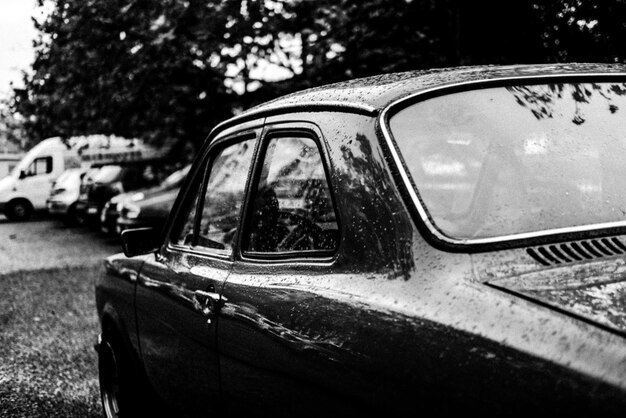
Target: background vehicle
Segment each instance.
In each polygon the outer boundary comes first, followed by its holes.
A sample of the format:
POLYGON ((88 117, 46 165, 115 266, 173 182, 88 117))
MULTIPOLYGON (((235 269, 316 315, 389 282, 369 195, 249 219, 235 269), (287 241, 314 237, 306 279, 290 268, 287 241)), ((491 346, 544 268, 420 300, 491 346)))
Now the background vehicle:
POLYGON ((45 209, 46 201, 52 184, 66 168, 79 167, 80 163, 76 155, 68 152, 68 147, 58 138, 50 138, 39 143, 28 152, 16 166, 10 175, 0 180, 0 208, 10 220, 21 220, 29 218, 33 211, 45 209))
POLYGON ((104 206, 112 198, 120 194, 134 191, 144 188, 154 186, 160 182, 164 174, 157 161, 136 161, 134 162, 125 164, 107 165, 102 166, 93 178, 93 182, 86 187, 85 193, 82 193, 77 205, 77 213, 81 219, 81 223, 87 223, 99 225, 100 220, 104 206))
POLYGON ((66 169, 75 168, 87 168, 93 165, 100 165, 112 162, 133 160, 150 158, 154 159, 161 155, 162 151, 145 145, 138 140, 100 135, 90 135, 92 136, 73 137, 65 141, 58 137, 49 138, 40 142, 29 151, 17 165, 10 175, 0 181, 0 211, 4 211, 7 217, 14 220, 23 220, 28 218, 34 210, 46 209, 46 200, 49 196, 51 187, 54 182, 66 169))
POLYGON ((67 224, 71 224, 75 222, 76 216, 76 203, 80 194, 81 181, 87 170, 80 168, 73 168, 64 171, 54 183, 46 203, 49 214, 61 217, 67 224))
POLYGON ((100 171, 102 167, 96 166, 89 168, 81 178, 80 182, 79 193, 78 199, 76 203, 74 212, 75 216, 75 223, 83 225, 86 221, 84 214, 85 210, 85 203, 88 198, 88 194, 94 182, 95 177, 100 171))
POLYGON ((96 304, 102 328, 99 372, 105 410, 115 404, 128 410, 159 401, 187 416, 210 416, 221 405, 224 415, 322 416, 330 411, 337 416, 497 415, 534 416, 621 416, 626 406, 626 278, 626 218, 619 208, 626 207, 621 166, 626 156, 625 119, 618 109, 626 109, 626 66, 599 65, 483 67, 396 74, 332 85, 291 95, 243 113, 215 128, 199 154, 161 234, 146 228, 122 233, 125 254, 110 256, 96 285, 96 304), (589 154, 588 167, 573 167, 559 162, 589 154), (149 401, 129 389, 140 387, 149 401))
POLYGON ((138 192, 120 200, 117 204, 116 212, 119 214, 116 220, 116 231, 118 234, 127 229, 146 227, 152 227, 158 230, 162 229, 163 226, 179 192, 181 186, 185 178, 189 171, 190 166, 186 166, 170 175, 157 187, 138 192))
POLYGON ((120 212, 121 203, 126 200, 138 199, 141 195, 139 190, 135 192, 128 192, 119 194, 113 197, 107 202, 105 204, 100 214, 100 230, 106 234, 116 234, 116 227, 120 212))

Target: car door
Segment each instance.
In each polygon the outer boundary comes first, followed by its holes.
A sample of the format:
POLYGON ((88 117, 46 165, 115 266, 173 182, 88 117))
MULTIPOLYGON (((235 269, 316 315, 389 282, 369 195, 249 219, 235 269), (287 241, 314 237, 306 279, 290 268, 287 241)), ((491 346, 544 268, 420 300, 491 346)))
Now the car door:
POLYGON ((328 405, 333 405, 333 414, 339 414, 349 401, 314 383, 317 375, 341 373, 341 350, 333 339, 333 317, 340 318, 348 312, 332 312, 343 309, 342 305, 329 303, 329 299, 307 286, 332 273, 340 238, 339 222, 327 174, 319 132, 311 124, 299 123, 266 127, 268 133, 263 140, 248 199, 245 224, 240 241, 242 258, 237 260, 224 288, 218 335, 220 354, 220 372, 227 413, 238 415, 258 410, 290 416, 308 416, 323 412, 328 405))
POLYGON ((244 193, 259 130, 251 130, 213 143, 209 148, 202 163, 196 165, 190 174, 193 178, 170 219, 166 241, 154 259, 145 263, 138 280, 136 302, 141 354, 147 377, 158 395, 184 416, 204 416, 215 406, 219 388, 216 336, 217 319, 215 313, 219 305, 219 292, 232 267, 232 243, 237 231, 244 193))

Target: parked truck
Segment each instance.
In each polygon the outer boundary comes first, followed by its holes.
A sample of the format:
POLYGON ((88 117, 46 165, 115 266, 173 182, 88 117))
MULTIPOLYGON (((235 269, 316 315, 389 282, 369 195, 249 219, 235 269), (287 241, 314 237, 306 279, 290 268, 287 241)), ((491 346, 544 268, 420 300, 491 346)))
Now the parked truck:
POLYGON ((34 211, 46 209, 46 200, 54 183, 64 171, 68 169, 80 168, 86 169, 92 166, 149 159, 157 159, 163 156, 162 151, 144 144, 141 140, 101 135, 92 135, 88 136, 74 137, 64 140, 58 137, 45 139, 28 151, 8 176, 0 180, 0 212, 4 213, 10 220, 24 220, 29 218, 34 211))

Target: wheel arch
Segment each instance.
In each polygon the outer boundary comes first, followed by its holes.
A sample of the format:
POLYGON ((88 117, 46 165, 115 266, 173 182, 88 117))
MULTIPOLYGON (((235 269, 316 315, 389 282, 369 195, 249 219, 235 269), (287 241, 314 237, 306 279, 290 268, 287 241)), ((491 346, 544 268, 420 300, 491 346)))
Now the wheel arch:
POLYGON ((139 354, 133 347, 125 323, 112 305, 108 303, 104 305, 99 317, 101 326, 101 342, 112 341, 123 350, 122 355, 126 358, 128 370, 126 371, 136 386, 135 390, 141 405, 149 410, 157 414, 160 409, 165 407, 157 396, 148 379, 139 354))
POLYGON ((34 207, 31 201, 25 197, 20 196, 16 197, 11 197, 4 206, 3 211, 5 215, 9 220, 18 221, 24 221, 29 219, 32 215, 34 211, 34 207), (22 214, 16 213, 14 211, 15 206, 20 203, 24 204, 24 211, 22 214))
POLYGON ((112 338, 117 338, 122 345, 126 353, 133 355, 133 360, 138 359, 138 357, 129 338, 125 323, 121 317, 110 303, 106 303, 104 306, 100 315, 101 330, 103 339, 107 337, 112 338))
POLYGON ((144 377, 145 375, 143 365, 141 361, 141 357, 134 347, 130 339, 126 324, 121 317, 110 303, 106 303, 104 306, 100 315, 101 331, 102 340, 113 339, 120 345, 131 364, 135 374, 144 377))
POLYGON ((15 203, 22 202, 26 203, 31 211, 35 208, 34 207, 31 201, 26 197, 20 195, 20 196, 13 197, 7 202, 6 207, 7 208, 8 208, 15 204, 15 203))

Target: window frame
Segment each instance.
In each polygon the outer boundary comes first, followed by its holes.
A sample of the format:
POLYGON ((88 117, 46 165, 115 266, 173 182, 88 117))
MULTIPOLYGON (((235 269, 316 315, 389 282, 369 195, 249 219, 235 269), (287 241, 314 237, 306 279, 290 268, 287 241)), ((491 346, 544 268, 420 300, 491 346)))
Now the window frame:
POLYGON ((485 238, 465 239, 454 238, 445 234, 436 226, 419 194, 419 189, 414 182, 390 127, 390 119, 402 110, 417 103, 441 96, 487 88, 558 83, 597 82, 626 82, 626 73, 572 72, 568 73, 545 75, 526 75, 474 80, 436 86, 419 90, 391 101, 380 113, 377 119, 377 125, 380 130, 380 143, 399 190, 402 195, 418 229, 429 244, 440 250, 456 253, 476 253, 554 243, 571 240, 594 238, 624 234, 626 230, 626 221, 602 224, 577 226, 485 238))
POLYGON ((32 161, 28 166, 25 177, 37 177, 46 175, 50 174, 54 171, 53 163, 54 165, 54 160, 52 156, 46 156, 44 157, 35 157, 32 161), (41 160, 45 161, 45 168, 46 166, 45 172, 37 173, 37 162, 41 160), (30 174, 30 168, 33 167, 35 171, 35 174, 30 174))
POLYGON ((232 261, 237 253, 238 241, 241 234, 242 217, 246 203, 251 174, 253 169, 262 131, 259 126, 224 136, 211 141, 196 166, 191 168, 187 176, 194 176, 183 185, 184 189, 184 194, 170 215, 172 219, 165 233, 165 249, 169 252, 184 253, 214 258, 227 261, 232 261), (229 253, 225 254, 222 250, 201 246, 194 246, 197 242, 199 229, 202 219, 202 210, 204 206, 210 171, 216 156, 220 151, 227 147, 248 140, 254 140, 251 162, 249 167, 245 184, 242 205, 239 212, 238 227, 233 240, 233 245, 229 253), (192 245, 175 244, 172 237, 180 232, 191 210, 195 204, 195 211, 193 225, 192 245), (199 199, 200 194, 203 198, 199 199))
POLYGON ((253 262, 278 263, 287 261, 309 263, 314 262, 331 263, 335 261, 341 251, 344 236, 339 207, 335 198, 334 188, 330 176, 331 169, 330 160, 327 156, 327 151, 325 141, 319 128, 310 122, 265 124, 254 158, 253 170, 248 180, 245 205, 237 240, 238 256, 241 261, 253 262), (263 167, 267 149, 272 139, 290 137, 312 139, 318 150, 330 196, 330 200, 334 210, 339 233, 338 246, 333 250, 318 250, 271 252, 258 252, 244 251, 246 235, 250 230, 254 207, 253 193, 257 191, 263 167))

